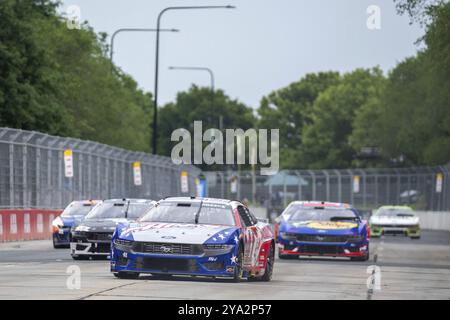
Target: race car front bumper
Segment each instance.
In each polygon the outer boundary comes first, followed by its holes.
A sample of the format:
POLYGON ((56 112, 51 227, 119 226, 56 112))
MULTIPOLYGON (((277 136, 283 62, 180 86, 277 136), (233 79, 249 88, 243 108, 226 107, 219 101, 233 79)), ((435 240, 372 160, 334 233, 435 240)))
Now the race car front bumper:
POLYGON ((110 243, 101 242, 71 242, 70 247, 71 255, 76 257, 79 256, 103 256, 105 257, 110 256, 110 243))
POLYGON ((368 254, 369 246, 368 242, 335 244, 337 243, 314 243, 290 242, 286 242, 282 240, 279 240, 279 251, 280 255, 307 256, 320 256, 343 257, 363 257, 368 254))
POLYGON ((215 255, 206 255, 203 253, 199 255, 167 254, 151 254, 138 252, 119 246, 114 245, 111 252, 111 272, 115 273, 120 272, 132 272, 137 273, 160 274, 183 275, 216 277, 233 277, 235 273, 237 248, 235 246, 227 253, 215 255))
POLYGON ((421 233, 420 227, 418 226, 404 226, 376 225, 372 225, 371 228, 371 236, 374 237, 379 237, 383 235, 401 235, 414 238, 420 237, 421 233))
POLYGON ((60 246, 69 246, 70 244, 70 227, 61 227, 63 228, 58 228, 56 232, 55 230, 52 234, 53 241, 55 245, 60 246))
POLYGON ((73 232, 71 237, 71 241, 70 246, 71 255, 75 257, 82 256, 103 256, 105 257, 110 256, 111 248, 111 241, 112 233, 108 233, 104 232, 100 233, 86 232, 73 232))

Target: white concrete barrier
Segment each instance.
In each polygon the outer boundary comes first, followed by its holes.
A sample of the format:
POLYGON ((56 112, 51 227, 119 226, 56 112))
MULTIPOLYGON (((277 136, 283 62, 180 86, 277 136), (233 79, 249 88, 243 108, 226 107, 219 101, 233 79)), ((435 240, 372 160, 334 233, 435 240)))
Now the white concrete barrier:
POLYGON ((450 212, 446 211, 441 212, 425 211, 415 211, 420 220, 421 229, 438 230, 445 230, 450 231, 450 212))

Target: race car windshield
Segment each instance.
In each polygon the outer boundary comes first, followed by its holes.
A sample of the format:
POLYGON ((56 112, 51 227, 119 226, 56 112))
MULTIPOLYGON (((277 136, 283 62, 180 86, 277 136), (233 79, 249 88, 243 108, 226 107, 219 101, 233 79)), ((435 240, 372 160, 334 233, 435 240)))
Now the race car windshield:
POLYGON ((139 220, 142 222, 158 222, 200 224, 225 225, 234 226, 235 224, 232 212, 231 207, 224 205, 220 205, 192 203, 163 202, 148 212, 144 217, 139 220), (198 220, 196 222, 196 216, 198 220))
POLYGON ((105 202, 95 208, 91 213, 89 213, 86 219, 115 219, 122 218, 137 219, 142 216, 152 208, 153 204, 149 203, 123 202, 118 203, 110 202, 105 202))
POLYGON ((289 219, 291 221, 355 221, 359 219, 357 215, 351 210, 347 209, 312 209, 314 208, 308 209, 302 208, 292 214, 289 219))
POLYGON ((72 203, 65 209, 61 215, 62 217, 81 216, 85 216, 91 211, 94 206, 94 204, 86 203, 72 203))
POLYGON ((378 216, 398 217, 413 217, 414 215, 412 212, 404 209, 381 209, 375 214, 378 216))

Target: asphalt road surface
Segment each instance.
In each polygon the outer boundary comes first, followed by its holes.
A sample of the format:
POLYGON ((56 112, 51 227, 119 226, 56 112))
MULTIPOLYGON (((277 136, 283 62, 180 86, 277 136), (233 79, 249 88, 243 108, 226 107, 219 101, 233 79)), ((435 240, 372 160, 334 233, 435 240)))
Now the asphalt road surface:
POLYGON ((109 274, 109 261, 72 261, 68 249, 53 249, 51 241, 34 241, 10 243, 0 243, 0 299, 450 299, 450 232, 432 231, 424 231, 420 240, 413 240, 401 237, 388 237, 371 240, 371 259, 367 262, 352 262, 346 259, 304 258, 292 260, 277 260, 272 282, 249 282, 233 283, 227 280, 213 280, 206 278, 176 277, 169 279, 158 279, 151 276, 142 276, 137 280, 125 280, 117 279, 109 274), (81 274, 80 289, 76 288, 76 283, 68 272, 74 265, 79 267, 81 274))

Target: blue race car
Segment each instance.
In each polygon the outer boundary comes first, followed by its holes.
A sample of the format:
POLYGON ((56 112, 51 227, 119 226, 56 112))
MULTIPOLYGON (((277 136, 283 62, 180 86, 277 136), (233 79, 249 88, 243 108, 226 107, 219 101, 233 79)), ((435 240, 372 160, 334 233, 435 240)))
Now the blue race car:
POLYGON ((215 277, 226 277, 237 282, 246 277, 249 281, 270 281, 273 269, 275 246, 274 236, 271 227, 267 223, 257 220, 243 204, 239 202, 221 199, 180 197, 161 200, 158 204, 136 223, 118 225, 112 239, 111 250, 111 271, 118 278, 132 279, 138 277, 140 273, 145 273, 159 276, 164 275, 183 275, 215 277))
POLYGON ((93 207, 101 201, 97 200, 86 200, 84 201, 75 201, 69 204, 62 213, 62 214, 53 220, 52 224, 52 228, 53 248, 68 248, 70 245, 71 228, 81 222, 87 214, 91 211, 93 207))
POLYGON ((366 221, 362 220, 358 212, 348 204, 344 204, 327 202, 307 202, 295 201, 288 206, 281 216, 281 220, 278 233, 279 258, 284 259, 292 257, 305 256, 319 256, 348 257, 352 260, 361 261, 367 261, 369 258, 369 249, 370 229, 366 221))

